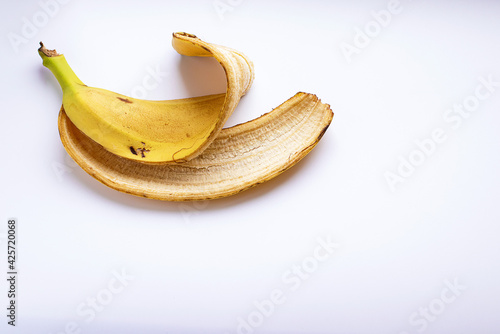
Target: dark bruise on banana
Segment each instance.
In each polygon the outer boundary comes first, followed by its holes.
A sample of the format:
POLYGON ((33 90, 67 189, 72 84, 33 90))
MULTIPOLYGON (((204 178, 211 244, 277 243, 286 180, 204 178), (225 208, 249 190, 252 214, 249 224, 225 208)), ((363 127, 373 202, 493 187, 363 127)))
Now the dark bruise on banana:
POLYGON ((129 147, 130 150, 132 154, 137 155, 140 153, 141 157, 144 158, 146 157, 145 153, 147 153, 151 151, 145 148, 146 146, 145 142, 140 142, 144 145, 143 146, 142 148, 135 148, 132 146, 129 147))
POLYGON ((251 87, 254 77, 253 63, 243 54, 231 48, 205 42, 194 35, 182 32, 173 34, 172 46, 182 56, 214 57, 223 68, 226 75, 226 89, 225 93, 164 101, 152 101, 133 98, 102 89, 86 86, 70 68, 63 55, 45 48, 42 43, 39 52, 45 66, 53 72, 63 91, 63 105, 60 111, 58 123, 61 140, 69 155, 89 174, 109 187, 132 195, 170 201, 204 200, 230 196, 274 178, 297 163, 316 145, 330 124, 333 114, 329 105, 321 102, 315 95, 300 92, 271 111, 255 119, 230 128, 223 129, 224 124, 235 109, 241 98, 251 87), (103 131, 95 131, 96 125, 103 131))

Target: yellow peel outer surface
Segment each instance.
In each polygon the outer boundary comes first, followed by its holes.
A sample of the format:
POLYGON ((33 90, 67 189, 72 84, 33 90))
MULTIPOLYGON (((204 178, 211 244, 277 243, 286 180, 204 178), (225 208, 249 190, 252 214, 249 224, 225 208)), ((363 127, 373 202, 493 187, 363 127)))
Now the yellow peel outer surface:
POLYGON ((66 113, 76 127, 110 152, 119 156, 144 163, 160 164, 183 163, 201 154, 219 134, 224 124, 236 107, 240 99, 251 86, 253 79, 253 65, 243 54, 229 48, 205 42, 190 33, 174 33, 172 42, 175 49, 180 53, 187 56, 209 56, 217 59, 225 71, 227 82, 225 93, 191 98, 165 101, 152 101, 136 99, 103 89, 85 86, 76 76, 66 61, 65 57, 52 50, 47 50, 42 44, 39 52, 45 66, 51 70, 58 80, 63 90, 63 105, 66 113))
POLYGON ((291 167, 303 158, 319 141, 330 124, 333 116, 330 106, 321 102, 314 94, 298 93, 270 112, 254 120, 222 130, 215 140, 196 158, 182 164, 166 164, 162 165, 146 164, 117 156, 106 150, 75 127, 62 108, 59 117, 59 130, 63 144, 70 155, 87 173, 106 185, 117 190, 134 195, 161 200, 180 201, 213 199, 233 195, 273 178, 291 167))
POLYGON ((63 95, 63 105, 73 123, 88 136, 114 154, 146 163, 165 163, 176 162, 175 158, 182 160, 194 153, 203 142, 207 140, 215 130, 221 108, 225 99, 225 94, 220 94, 190 98, 164 101, 155 101, 139 100, 101 89, 84 87, 79 90, 68 92, 63 95))

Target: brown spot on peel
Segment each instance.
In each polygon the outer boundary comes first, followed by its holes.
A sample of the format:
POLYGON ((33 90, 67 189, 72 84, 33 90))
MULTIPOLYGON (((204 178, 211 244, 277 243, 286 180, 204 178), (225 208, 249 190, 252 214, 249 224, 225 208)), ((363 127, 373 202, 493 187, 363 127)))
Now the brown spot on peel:
POLYGON ((151 151, 144 148, 138 148, 137 151, 139 151, 141 153, 141 157, 144 158, 146 157, 145 154, 146 153, 151 151))
POLYGON ((146 158, 145 153, 150 152, 150 150, 146 149, 145 146, 146 145, 145 142, 140 142, 143 144, 143 148, 138 148, 137 151, 139 151, 141 155, 142 158, 146 158))
POLYGON ((134 150, 133 146, 130 146, 129 148, 132 154, 137 155, 137 153, 135 149, 134 150))
POLYGON ((126 98, 117 97, 118 99, 126 103, 133 103, 133 102, 126 98))

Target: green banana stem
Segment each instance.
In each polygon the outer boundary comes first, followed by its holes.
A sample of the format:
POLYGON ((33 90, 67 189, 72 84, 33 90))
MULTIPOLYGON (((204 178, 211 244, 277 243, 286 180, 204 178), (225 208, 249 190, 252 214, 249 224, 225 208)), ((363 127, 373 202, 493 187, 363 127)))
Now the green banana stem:
POLYGON ((85 85, 76 75, 71 68, 62 54, 58 54, 55 50, 50 50, 46 49, 42 42, 40 42, 41 47, 37 50, 43 60, 43 65, 49 69, 50 69, 58 81, 63 91, 69 90, 79 85, 85 85))

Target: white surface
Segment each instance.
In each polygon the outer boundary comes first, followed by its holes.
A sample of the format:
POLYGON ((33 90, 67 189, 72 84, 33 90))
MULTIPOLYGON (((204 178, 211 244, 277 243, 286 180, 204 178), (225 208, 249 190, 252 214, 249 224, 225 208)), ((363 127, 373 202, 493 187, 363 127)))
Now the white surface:
POLYGON ((1 15, 2 54, 2 165, 0 248, 1 268, 6 268, 6 221, 11 216, 19 219, 18 327, 6 325, 6 280, 0 282, 1 333, 394 333, 499 333, 500 260, 499 159, 500 87, 496 87, 461 124, 443 118, 453 105, 472 101, 481 77, 500 82, 500 47, 498 43, 500 3, 492 1, 401 1, 385 27, 348 62, 341 50, 343 43, 354 45, 357 29, 378 28, 371 13, 392 8, 387 1, 211 1, 73 1, 53 7, 30 1, 4 3, 1 15), (260 116, 299 91, 315 93, 335 111, 333 123, 315 150, 296 167, 274 180, 233 197, 210 202, 179 204, 149 200, 121 194, 98 183, 70 161, 59 140, 56 121, 62 93, 51 73, 42 66, 37 50, 39 40, 65 54, 71 66, 84 83, 128 94, 138 91, 151 70, 162 72, 157 87, 146 91, 148 99, 166 99, 221 92, 224 88, 224 75, 215 60, 180 57, 171 47, 171 32, 188 31, 207 41, 235 48, 252 58, 257 73, 254 84, 229 121, 229 126, 260 116), (388 171, 396 173, 402 159, 418 158, 417 142, 429 139, 437 128, 446 139, 392 191, 384 175, 388 171), (339 245, 332 254, 325 253, 316 239, 332 240, 339 245), (92 320, 88 303, 94 297, 105 304, 92 320), (134 277, 122 286, 112 277, 123 270, 134 277), (9 40, 14 34, 25 39, 16 48, 9 40), (304 264, 309 272, 307 280, 296 271, 304 264), (271 308, 268 300, 281 292, 278 303, 271 308), (219 16, 214 4, 230 6, 219 16), (26 27, 26 21, 40 25, 33 31, 26 27), (241 318, 251 323, 256 327, 241 327, 241 318), (256 302, 268 307, 259 311, 256 302))

